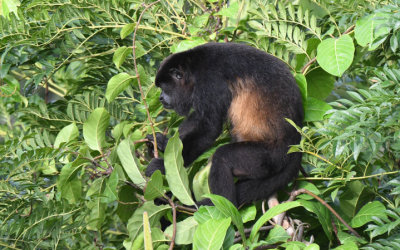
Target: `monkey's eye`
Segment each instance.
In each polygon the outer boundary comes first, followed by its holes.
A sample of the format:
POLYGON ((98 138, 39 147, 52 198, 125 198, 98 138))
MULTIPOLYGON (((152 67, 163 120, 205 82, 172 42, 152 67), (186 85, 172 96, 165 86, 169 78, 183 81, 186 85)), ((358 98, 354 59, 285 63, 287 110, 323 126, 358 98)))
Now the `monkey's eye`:
POLYGON ((179 71, 176 69, 172 69, 171 72, 172 76, 177 79, 179 80, 183 78, 183 74, 179 71))
POLYGON ((174 73, 175 78, 180 79, 182 79, 183 76, 180 72, 176 71, 174 73))

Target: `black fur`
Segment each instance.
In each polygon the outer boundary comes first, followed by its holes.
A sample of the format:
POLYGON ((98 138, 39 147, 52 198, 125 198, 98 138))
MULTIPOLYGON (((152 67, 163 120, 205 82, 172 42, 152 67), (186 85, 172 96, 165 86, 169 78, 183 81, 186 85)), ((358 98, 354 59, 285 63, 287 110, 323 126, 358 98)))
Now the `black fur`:
MULTIPOLYGON (((298 126, 302 126, 303 114, 301 95, 294 79, 287 67, 283 62, 264 52, 249 46, 231 43, 209 43, 184 52, 174 54, 165 59, 162 63, 156 77, 155 84, 162 89, 160 100, 166 108, 173 109, 186 118, 179 127, 180 137, 183 143, 183 151, 184 165, 188 166, 201 154, 210 147, 221 133, 223 125, 231 117, 229 112, 237 112, 231 108, 231 104, 235 97, 251 89, 250 99, 248 94, 243 96, 245 101, 237 101, 242 113, 246 114, 246 103, 250 102, 252 112, 250 117, 259 121, 258 126, 266 129, 258 131, 263 132, 263 136, 256 136, 257 131, 253 134, 252 129, 239 128, 239 132, 235 132, 232 143, 218 148, 212 159, 212 165, 209 178, 209 183, 212 193, 222 195, 232 201, 236 206, 259 199, 265 199, 277 191, 283 188, 298 175, 301 159, 301 153, 286 154, 290 145, 298 144, 301 138, 300 134, 288 123, 283 118, 288 118, 294 121, 298 126), (234 178, 239 179, 235 184, 234 178), (259 139, 245 139, 254 137, 259 139)), ((145 174, 149 176, 157 169, 164 170, 163 159, 153 159, 145 174)), ((231 129, 235 129, 232 120, 231 129)), ((239 120, 235 121, 244 124, 239 120)))

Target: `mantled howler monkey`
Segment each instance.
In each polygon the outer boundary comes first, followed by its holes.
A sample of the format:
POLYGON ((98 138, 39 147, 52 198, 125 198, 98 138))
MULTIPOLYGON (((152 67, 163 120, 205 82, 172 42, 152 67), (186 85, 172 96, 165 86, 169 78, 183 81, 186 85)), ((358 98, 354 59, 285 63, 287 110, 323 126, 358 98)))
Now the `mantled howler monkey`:
MULTIPOLYGON (((300 142, 301 136, 284 118, 289 118, 299 126, 302 126, 303 114, 302 98, 294 78, 285 64, 277 58, 250 46, 232 43, 208 43, 183 52, 170 55, 161 64, 155 79, 156 86, 162 89, 160 100, 166 109, 174 109, 177 113, 187 117, 179 127, 180 138, 183 143, 183 157, 185 166, 189 166, 195 159, 212 146, 222 131, 224 122, 229 120, 232 143, 219 147, 213 156, 209 179, 209 185, 212 193, 224 196, 237 206, 256 200, 265 199, 285 186, 298 175, 301 162, 301 153, 287 154, 289 146, 300 142)), ((154 157, 147 168, 145 175, 149 176, 158 169, 164 172, 164 164, 162 159, 154 157)), ((157 134, 157 139, 160 143, 160 150, 164 151, 167 139, 161 134, 157 134)))

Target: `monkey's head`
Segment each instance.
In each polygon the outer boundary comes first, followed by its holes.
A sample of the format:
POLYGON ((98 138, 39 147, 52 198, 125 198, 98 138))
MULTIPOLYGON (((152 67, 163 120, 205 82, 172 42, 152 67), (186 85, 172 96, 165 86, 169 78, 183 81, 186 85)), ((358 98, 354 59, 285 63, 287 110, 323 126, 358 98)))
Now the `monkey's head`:
POLYGON ((183 115, 188 115, 192 106, 193 78, 190 73, 187 62, 186 57, 183 53, 177 53, 179 54, 174 54, 166 58, 161 64, 156 76, 155 81, 156 86, 161 88, 160 100, 163 105, 166 109, 171 109, 175 110, 178 114, 183 115))

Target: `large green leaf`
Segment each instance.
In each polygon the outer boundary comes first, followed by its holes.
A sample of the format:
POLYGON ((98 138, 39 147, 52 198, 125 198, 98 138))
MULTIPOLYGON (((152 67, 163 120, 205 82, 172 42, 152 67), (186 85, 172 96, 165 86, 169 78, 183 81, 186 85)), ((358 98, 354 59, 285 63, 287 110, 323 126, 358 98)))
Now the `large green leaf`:
POLYGON ((280 214, 292 208, 301 206, 301 203, 297 201, 293 201, 291 202, 283 203, 269 209, 264 215, 259 218, 253 226, 251 233, 249 238, 251 242, 255 242, 254 241, 258 232, 262 225, 264 225, 267 221, 280 214))
POLYGON ((198 227, 194 235, 193 244, 193 249, 201 249, 201 250, 205 249, 209 250, 214 249, 220 249, 223 243, 225 236, 227 230, 231 222, 231 218, 224 218, 226 219, 213 220, 209 220, 203 224, 198 227))
POLYGON ((307 99, 305 112, 305 116, 304 120, 307 121, 318 121, 323 119, 326 112, 332 108, 330 105, 325 102, 312 97, 308 97, 307 99))
POLYGON ((231 217, 233 223, 238 229, 240 233, 243 240, 244 242, 246 238, 245 236, 243 222, 240 214, 236 207, 227 199, 225 197, 216 195, 214 194, 209 194, 204 196, 210 198, 213 203, 218 210, 223 214, 228 217, 231 217))
MULTIPOLYGON (((179 245, 191 244, 193 242, 193 238, 198 225, 197 221, 195 220, 193 216, 191 216, 182 221, 178 222, 176 225, 176 234, 175 243, 179 245)), ((165 231, 164 233, 170 238, 172 237, 173 231, 173 225, 170 225, 165 231)))
POLYGON ((79 171, 82 169, 82 165, 87 161, 82 159, 78 159, 73 162, 66 165, 61 169, 60 175, 57 181, 57 186, 61 193, 61 197, 66 199, 69 203, 73 204, 77 203, 80 199, 82 195, 82 182, 78 175, 79 171))
POLYGON ((96 150, 100 151, 105 146, 106 142, 105 135, 106 129, 109 124, 110 116, 105 108, 96 108, 90 115, 83 125, 83 135, 86 143, 92 150, 96 150))
POLYGON ((125 24, 122 28, 120 32, 120 36, 122 40, 123 39, 132 33, 133 33, 133 32, 135 28, 135 24, 133 23, 127 23, 129 24, 125 24))
POLYGON ((71 123, 71 124, 64 127, 58 134, 56 138, 54 143, 54 147, 57 148, 59 147, 61 143, 65 142, 69 142, 75 139, 79 136, 79 131, 75 123, 71 123))
POLYGON ((364 46, 370 45, 370 50, 376 49, 376 46, 371 46, 376 38, 390 32, 390 28, 383 26, 388 20, 386 15, 378 12, 364 17, 356 21, 356 25, 354 31, 356 40, 359 45, 364 46))
POLYGON ((125 46, 121 46, 123 47, 119 47, 114 53, 113 57, 113 61, 117 68, 118 68, 122 65, 126 58, 129 54, 132 54, 132 48, 127 47, 125 46))
POLYGON ((182 143, 177 132, 168 142, 164 155, 164 160, 166 176, 169 186, 172 192, 183 204, 188 205, 195 205, 194 201, 193 201, 189 187, 189 182, 187 172, 183 166, 182 147, 182 143))
POLYGON ((140 187, 144 187, 146 182, 146 181, 143 177, 138 167, 137 161, 134 152, 132 152, 131 148, 130 141, 129 139, 125 139, 119 144, 117 149, 117 153, 124 169, 128 176, 132 181, 132 182, 140 187))
POLYGON ((242 218, 243 223, 245 223, 251 221, 255 219, 257 214, 257 209, 255 205, 253 204, 249 205, 244 208, 241 208, 240 211, 239 211, 242 218))
POLYGON ((101 202, 108 203, 110 203, 116 200, 117 200, 118 195, 117 194, 117 187, 119 178, 118 177, 118 173, 117 171, 113 171, 111 175, 108 178, 106 182, 105 189, 103 193, 103 197, 101 198, 101 202))
POLYGON ((350 221, 355 215, 357 211, 363 206, 367 203, 371 201, 374 197, 371 188, 365 185, 360 181, 352 181, 347 183, 345 191, 340 195, 340 209, 343 213, 343 218, 350 221))
POLYGON ((197 210, 199 211, 195 212, 194 217, 199 224, 202 224, 207 221, 211 219, 221 219, 226 217, 220 210, 213 206, 202 206, 197 210))
POLYGON ((111 102, 123 91, 131 84, 133 83, 133 79, 137 78, 126 73, 119 73, 119 74, 112 77, 109 81, 107 85, 106 93, 105 95, 109 103, 110 102, 111 102))
POLYGON ((299 199, 301 200, 298 200, 302 205, 305 208, 309 211, 310 211, 316 214, 318 218, 318 220, 324 231, 327 237, 331 240, 332 240, 332 234, 333 230, 331 220, 331 215, 328 209, 323 205, 319 202, 313 201, 303 200, 299 199))
POLYGON ((351 222, 351 226, 356 228, 360 227, 369 222, 372 221, 372 217, 377 216, 375 217, 379 217, 383 216, 386 217, 385 213, 384 213, 386 209, 384 205, 380 202, 378 201, 374 201, 369 203, 368 203, 362 207, 358 213, 352 218, 351 222))
POLYGON ((193 179, 193 192, 197 202, 203 199, 202 197, 204 194, 208 194, 211 193, 209 187, 208 182, 208 178, 211 166, 211 163, 208 164, 208 165, 196 173, 195 177, 193 179))
POLYGON ((102 226, 103 223, 105 219, 105 211, 107 206, 108 205, 100 201, 100 197, 96 199, 92 200, 87 203, 87 208, 90 213, 87 219, 88 221, 88 229, 91 230, 99 230, 102 226))
POLYGON ((334 87, 335 78, 334 77, 323 70, 319 68, 311 71, 306 75, 307 83, 307 92, 309 97, 312 97, 320 100, 324 100, 329 96, 332 91, 334 87))
POLYGON ((355 48, 353 42, 352 38, 346 34, 337 39, 331 38, 324 40, 318 45, 317 52, 317 60, 319 64, 324 70, 333 75, 338 76, 342 76, 345 70, 349 68, 353 60, 355 48))
POLYGON ((152 200, 158 197, 164 196, 163 195, 164 193, 163 180, 161 172, 158 170, 152 174, 151 178, 147 184, 146 187, 144 195, 144 198, 147 200, 152 200))

